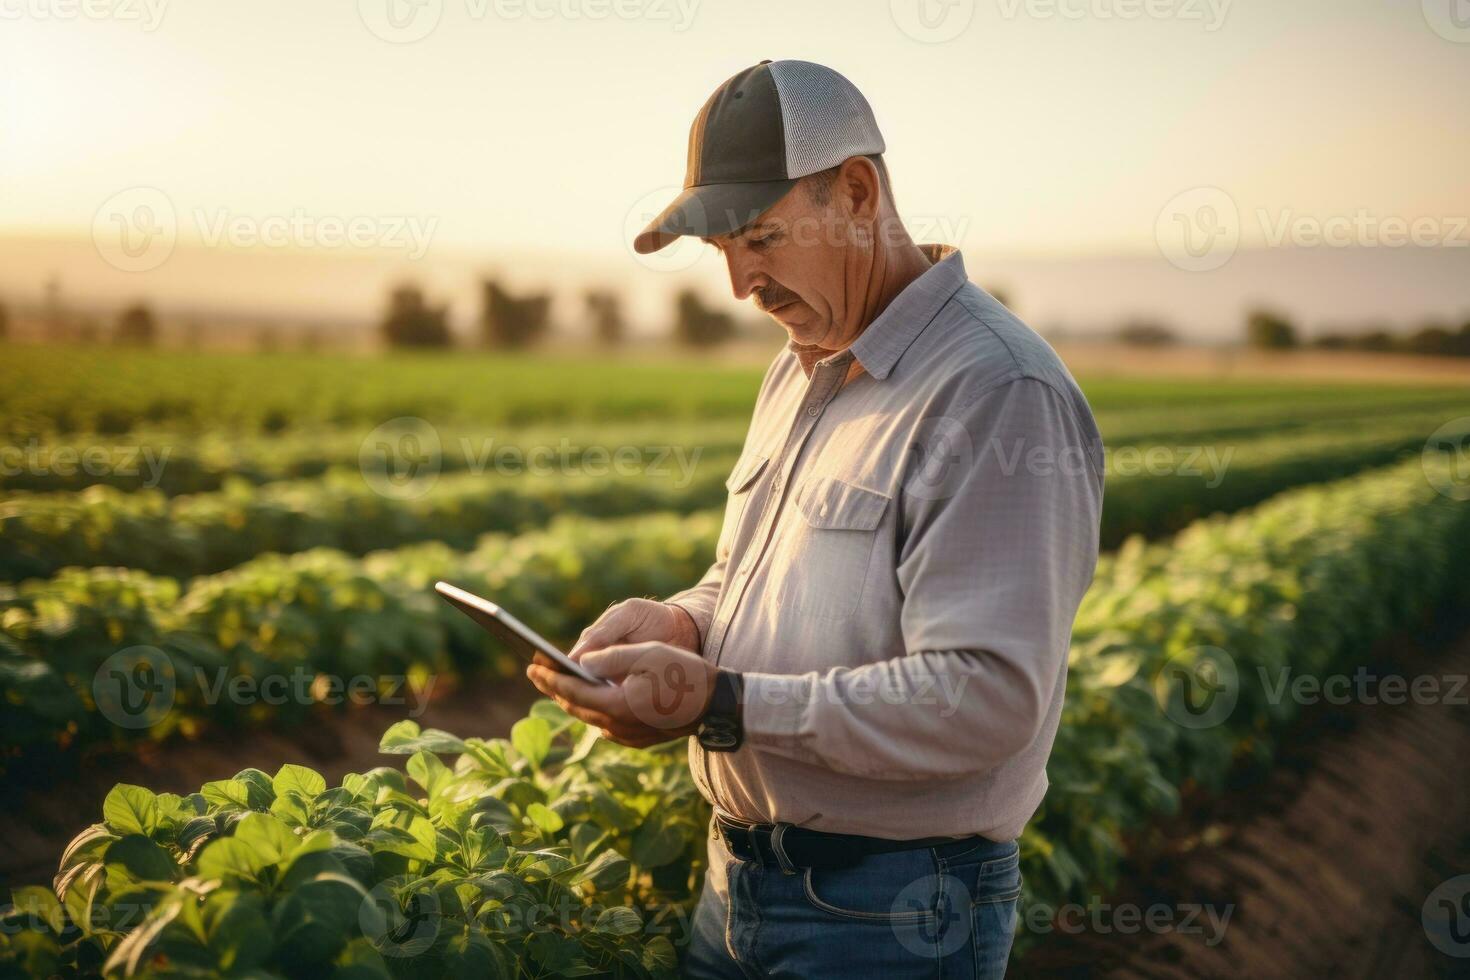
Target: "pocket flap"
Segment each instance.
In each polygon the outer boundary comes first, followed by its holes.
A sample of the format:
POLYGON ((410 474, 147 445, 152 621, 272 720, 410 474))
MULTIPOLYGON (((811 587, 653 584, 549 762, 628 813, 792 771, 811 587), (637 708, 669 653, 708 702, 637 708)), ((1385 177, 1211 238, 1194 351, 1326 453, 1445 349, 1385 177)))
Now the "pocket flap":
POLYGON ((744 456, 738 461, 725 483, 727 490, 733 494, 742 493, 748 490, 767 464, 768 456, 751 453, 744 456))
POLYGON ((841 530, 874 530, 879 524, 891 498, 886 495, 827 476, 814 476, 805 481, 798 495, 797 504, 807 523, 814 528, 841 530))

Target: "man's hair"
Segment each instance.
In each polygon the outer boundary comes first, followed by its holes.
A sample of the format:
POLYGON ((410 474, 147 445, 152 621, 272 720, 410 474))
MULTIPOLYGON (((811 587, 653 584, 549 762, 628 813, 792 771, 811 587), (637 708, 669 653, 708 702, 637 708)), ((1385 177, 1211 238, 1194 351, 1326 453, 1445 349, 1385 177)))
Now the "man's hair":
MULTIPOLYGON (((824 206, 830 204, 832 192, 841 165, 809 175, 802 182, 810 201, 815 205, 824 206)), ((864 156, 874 164, 877 170, 883 197, 893 206, 889 174, 883 156, 879 154, 868 154, 864 156)))

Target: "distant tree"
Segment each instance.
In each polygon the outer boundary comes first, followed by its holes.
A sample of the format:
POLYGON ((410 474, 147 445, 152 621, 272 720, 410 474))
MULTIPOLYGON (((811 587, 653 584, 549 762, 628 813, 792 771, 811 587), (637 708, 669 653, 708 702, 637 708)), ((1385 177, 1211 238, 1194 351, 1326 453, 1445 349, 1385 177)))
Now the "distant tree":
POLYGON ((1454 352, 1455 334, 1445 326, 1434 324, 1429 324, 1409 335, 1404 341, 1405 350, 1415 353, 1436 356, 1447 356, 1454 352))
POLYGON ((1356 349, 1378 352, 1393 352, 1397 347, 1397 341, 1393 334, 1387 330, 1379 328, 1362 333, 1357 337, 1355 345, 1356 349))
POLYGON ((8 337, 9 329, 9 317, 7 309, 3 303, 0 303, 0 341, 4 340, 8 337))
POLYGON ((986 291, 998 302, 1003 306, 1010 308, 1010 292, 1008 288, 998 286, 986 287, 986 291))
POLYGON ((1248 345, 1254 348, 1268 350, 1278 350, 1291 349, 1298 346, 1297 334, 1293 325, 1281 315, 1265 310, 1255 310, 1248 315, 1246 327, 1248 345))
POLYGON ((481 331, 486 346, 498 349, 516 349, 528 346, 544 337, 549 327, 550 296, 546 294, 534 294, 523 297, 515 297, 493 280, 485 280, 482 285, 482 306, 481 331))
POLYGON ((623 341, 625 333, 625 325, 622 315, 619 297, 615 293, 605 290, 589 290, 584 295, 588 318, 592 324, 595 335, 599 342, 607 346, 616 346, 623 341))
POLYGON ((707 347, 729 340, 734 332, 734 320, 730 314, 705 307, 699 296, 693 289, 684 288, 676 294, 675 338, 681 343, 696 347, 707 347))
POLYGON ((1317 348, 1327 350, 1347 350, 1354 346, 1353 338, 1341 332, 1326 332, 1314 337, 1310 344, 1317 348))
POLYGON ((413 284, 404 284, 394 288, 390 295, 389 308, 382 325, 383 336, 388 346, 395 348, 443 348, 451 345, 451 336, 447 323, 447 306, 431 307, 426 303, 422 290, 413 284))
POLYGON ((254 334, 254 346, 257 353, 272 354, 279 352, 281 348, 280 336, 277 330, 269 326, 260 326, 254 334))
POLYGON ((1454 336, 1453 345, 1454 353, 1458 356, 1470 356, 1470 320, 1467 320, 1459 329, 1454 336))
POLYGON ((137 303, 124 309, 119 316, 113 337, 117 343, 132 346, 151 346, 157 341, 157 324, 149 307, 143 303, 137 303))
POLYGON ((99 343, 102 339, 102 331, 95 318, 88 316, 83 316, 76 319, 74 327, 69 329, 70 336, 78 343, 84 345, 91 345, 99 343))
POLYGON ((1126 323, 1117 330, 1116 337, 1122 343, 1130 346, 1147 347, 1157 347, 1170 346, 1178 343, 1179 338, 1176 332, 1164 324, 1154 321, 1138 320, 1126 323))

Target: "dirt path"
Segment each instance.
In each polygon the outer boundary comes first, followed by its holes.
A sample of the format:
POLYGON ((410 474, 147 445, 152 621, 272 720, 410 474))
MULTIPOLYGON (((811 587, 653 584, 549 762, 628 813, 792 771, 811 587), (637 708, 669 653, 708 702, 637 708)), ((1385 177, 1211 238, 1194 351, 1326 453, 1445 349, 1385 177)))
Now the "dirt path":
MULTIPOLYGON (((1470 872, 1470 706, 1440 702, 1432 704, 1318 706, 1306 711, 1301 738, 1288 747, 1264 781, 1231 790, 1204 824, 1196 813, 1165 833, 1168 841, 1148 863, 1125 872, 1129 890, 1110 900, 1111 911, 1072 920, 1089 923, 1073 935, 1051 932, 1012 974, 1019 977, 1136 978, 1140 980, 1317 978, 1337 980, 1470 977, 1470 940, 1459 944, 1453 957, 1431 945, 1421 920, 1426 901, 1439 884, 1470 872), (1189 909, 1200 908, 1191 928, 1137 929, 1116 910, 1122 902, 1144 910, 1158 904, 1169 922, 1182 926, 1189 909), (1224 930, 1211 926, 1229 914, 1224 930)), ((1398 647, 1378 676, 1470 676, 1469 633, 1436 657, 1413 645, 1398 647)), ((1462 912, 1459 929, 1470 929, 1462 912)))
MULTIPOLYGON (((332 786, 346 773, 402 763, 403 759, 378 753, 379 738, 386 728, 407 715, 406 709, 372 705, 341 712, 322 722, 308 722, 280 732, 268 729, 213 733, 196 741, 147 745, 134 752, 110 754, 86 761, 79 774, 69 773, 54 785, 17 791, 8 787, 0 795, 8 819, 5 845, 0 850, 0 894, 7 895, 14 885, 49 883, 65 846, 78 831, 100 819, 102 801, 115 783, 126 782, 145 786, 157 792, 193 793, 205 781, 228 777, 244 768, 255 767, 273 773, 285 762, 307 765, 322 772, 332 786)), ((463 736, 504 737, 538 694, 523 678, 479 682, 434 699, 416 720, 425 727, 441 728, 463 736)))

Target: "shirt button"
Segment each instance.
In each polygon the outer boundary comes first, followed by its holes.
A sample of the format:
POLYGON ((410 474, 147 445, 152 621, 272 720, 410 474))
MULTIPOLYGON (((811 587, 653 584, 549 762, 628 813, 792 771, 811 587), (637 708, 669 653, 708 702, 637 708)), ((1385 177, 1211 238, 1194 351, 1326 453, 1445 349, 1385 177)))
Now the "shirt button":
POLYGON ((820 409, 816 406, 810 406, 807 410, 807 415, 811 417, 815 417, 819 415, 820 409))

